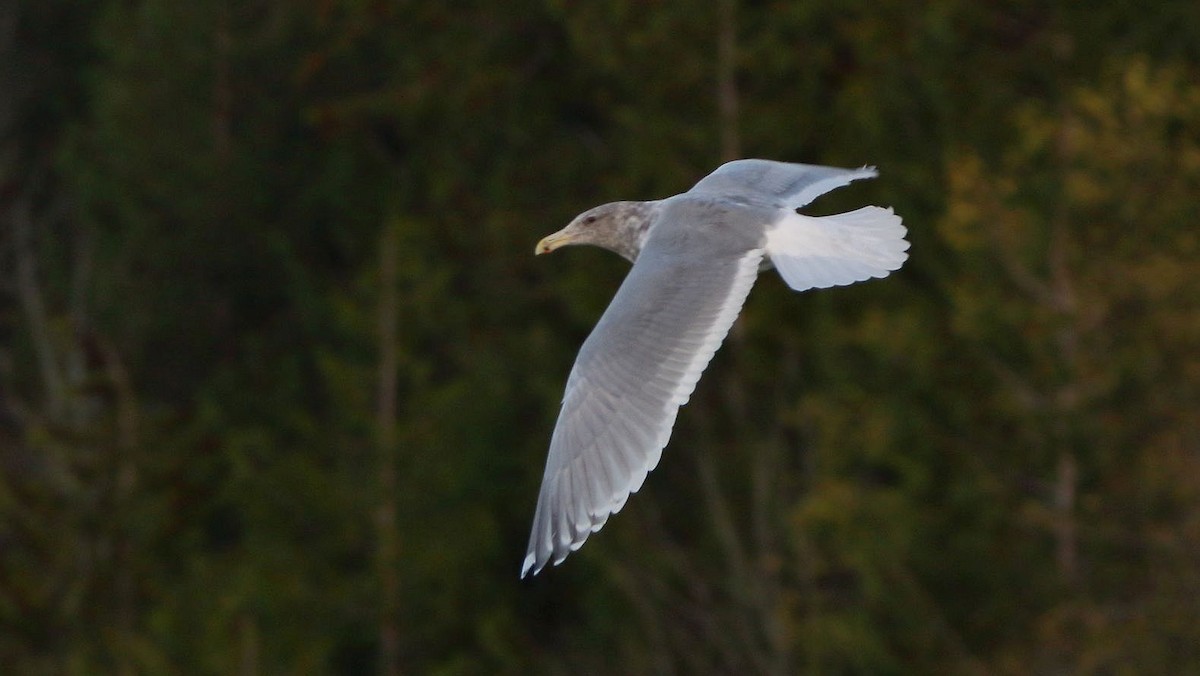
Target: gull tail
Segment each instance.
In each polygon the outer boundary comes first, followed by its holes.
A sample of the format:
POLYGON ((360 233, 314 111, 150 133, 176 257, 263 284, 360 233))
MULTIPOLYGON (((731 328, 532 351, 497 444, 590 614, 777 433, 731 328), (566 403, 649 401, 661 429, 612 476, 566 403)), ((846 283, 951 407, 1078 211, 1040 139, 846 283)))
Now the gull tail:
POLYGON ((766 253, 787 284, 796 291, 850 284, 870 278, 882 278, 903 265, 910 245, 904 238, 907 231, 891 208, 869 206, 850 212, 821 217, 811 217, 788 210, 767 231, 766 253))

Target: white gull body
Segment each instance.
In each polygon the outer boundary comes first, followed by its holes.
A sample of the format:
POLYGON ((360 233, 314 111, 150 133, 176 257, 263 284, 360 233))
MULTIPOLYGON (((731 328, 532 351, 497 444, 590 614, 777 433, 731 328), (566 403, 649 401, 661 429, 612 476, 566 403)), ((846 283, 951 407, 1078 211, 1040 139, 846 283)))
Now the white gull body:
POLYGON ((732 326, 761 268, 773 266, 792 289, 826 288, 889 275, 907 260, 906 229, 890 208, 870 206, 846 213, 820 217, 805 216, 795 211, 826 192, 878 174, 873 168, 849 169, 751 159, 726 163, 684 193, 658 201, 609 203, 583 213, 562 230, 540 241, 536 253, 546 253, 566 244, 591 244, 610 249, 633 261, 633 267, 582 347, 569 376, 560 414, 552 438, 521 576, 539 572, 549 561, 558 564, 623 507, 628 496, 640 488, 667 444, 680 406, 687 402, 700 376, 732 326))

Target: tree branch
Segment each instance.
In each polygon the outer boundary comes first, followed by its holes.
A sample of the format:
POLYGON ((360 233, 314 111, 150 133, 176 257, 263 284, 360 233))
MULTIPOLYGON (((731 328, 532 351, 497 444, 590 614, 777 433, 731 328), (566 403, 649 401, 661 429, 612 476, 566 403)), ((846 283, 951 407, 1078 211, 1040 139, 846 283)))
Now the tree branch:
POLYGON ((58 418, 64 410, 66 394, 62 371, 52 342, 48 316, 37 275, 37 265, 33 242, 33 219, 29 193, 18 198, 10 211, 13 225, 14 241, 14 252, 16 259, 16 286, 21 305, 29 325, 30 336, 43 386, 47 407, 53 418, 58 418))

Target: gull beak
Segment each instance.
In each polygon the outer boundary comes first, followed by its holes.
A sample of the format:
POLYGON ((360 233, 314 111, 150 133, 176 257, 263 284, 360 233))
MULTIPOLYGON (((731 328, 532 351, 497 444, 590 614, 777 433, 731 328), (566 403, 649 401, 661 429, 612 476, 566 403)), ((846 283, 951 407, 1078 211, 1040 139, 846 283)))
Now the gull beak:
POLYGON ((571 243, 573 237, 567 233, 563 230, 547 236, 538 242, 535 249, 535 255, 539 255, 549 253, 560 247, 571 243))

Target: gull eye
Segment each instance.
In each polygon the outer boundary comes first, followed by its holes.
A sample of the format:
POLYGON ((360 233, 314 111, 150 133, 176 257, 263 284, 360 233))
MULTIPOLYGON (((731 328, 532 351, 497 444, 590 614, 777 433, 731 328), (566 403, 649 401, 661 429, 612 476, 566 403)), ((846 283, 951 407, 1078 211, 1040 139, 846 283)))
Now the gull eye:
POLYGON ((592 215, 584 217, 583 222, 586 226, 592 224, 596 221, 596 216, 592 215))

